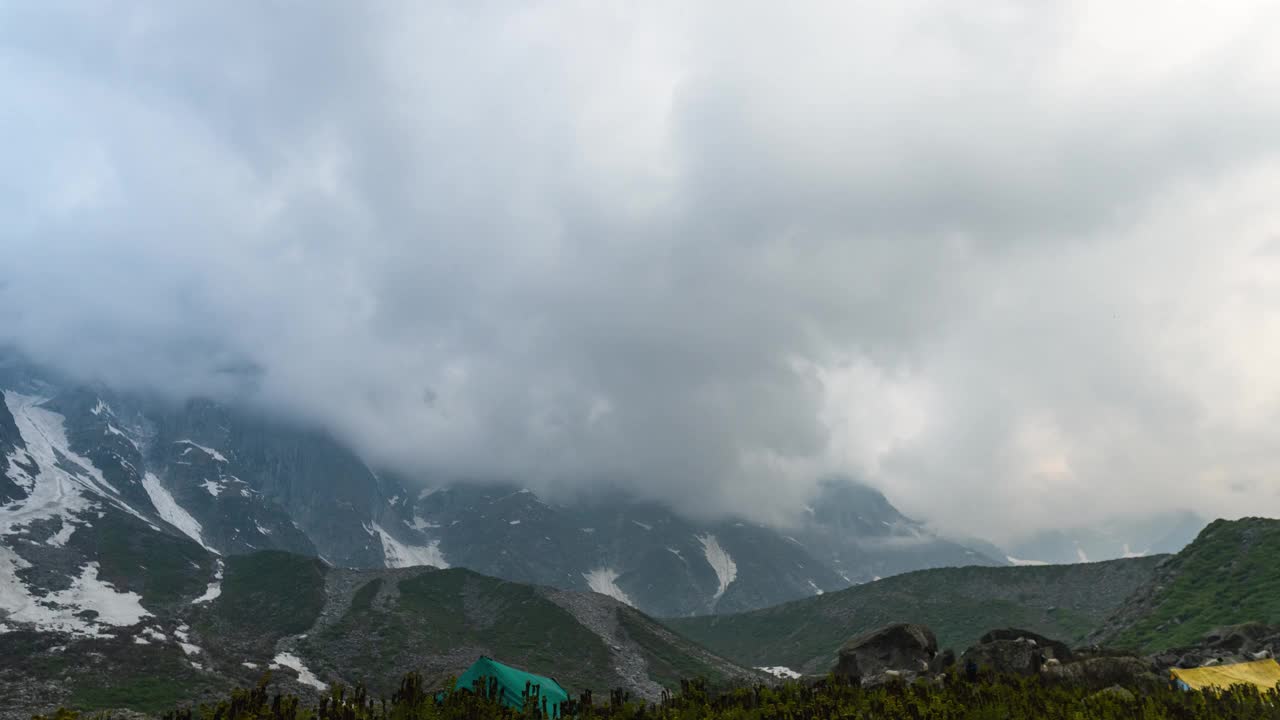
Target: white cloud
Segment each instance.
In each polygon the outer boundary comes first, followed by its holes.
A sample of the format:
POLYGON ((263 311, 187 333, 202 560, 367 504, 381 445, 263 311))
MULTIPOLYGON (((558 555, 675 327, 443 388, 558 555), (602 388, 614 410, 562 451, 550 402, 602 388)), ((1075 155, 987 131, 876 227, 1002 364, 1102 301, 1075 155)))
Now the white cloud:
POLYGON ((1272 289, 1280 227, 1273 199, 1280 169, 1280 56, 1276 10, 1262 3, 1211 12, 1185 4, 963 5, 923 2, 788 7, 757 3, 653 3, 624 9, 563 3, 510 10, 464 6, 310 4, 305 14, 268 6, 123 5, 106 14, 13 5, 0 12, 0 79, 18 112, 3 116, 5 261, 0 269, 0 339, 73 372, 135 386, 236 396, 325 422, 371 457, 413 470, 518 478, 542 491, 606 479, 691 508, 794 513, 820 470, 856 472, 911 511, 950 529, 1000 535, 1117 510, 1189 503, 1223 514, 1280 511, 1272 446, 1278 298, 1272 289))

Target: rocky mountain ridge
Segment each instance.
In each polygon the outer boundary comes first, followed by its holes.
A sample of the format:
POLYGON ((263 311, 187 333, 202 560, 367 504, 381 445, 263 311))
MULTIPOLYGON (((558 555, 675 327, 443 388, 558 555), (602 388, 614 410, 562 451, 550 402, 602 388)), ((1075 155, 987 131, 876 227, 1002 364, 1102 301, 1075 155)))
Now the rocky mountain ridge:
POLYGON ((438 483, 427 489, 389 472, 377 473, 325 432, 200 399, 179 404, 72 383, 16 362, 0 362, 0 391, 5 397, 0 425, 0 497, 16 520, 0 532, 0 544, 43 567, 61 538, 94 535, 88 509, 127 516, 157 532, 179 534, 223 557, 270 548, 313 555, 336 567, 465 567, 510 580, 604 593, 656 616, 679 616, 745 610, 828 592, 920 567, 999 563, 982 553, 944 539, 899 513, 879 492, 843 480, 824 481, 807 517, 795 528, 778 529, 739 519, 695 520, 662 505, 616 496, 566 505, 549 503, 523 487, 497 484, 438 483), (47 529, 54 542, 20 543, 21 527, 30 535, 47 529))

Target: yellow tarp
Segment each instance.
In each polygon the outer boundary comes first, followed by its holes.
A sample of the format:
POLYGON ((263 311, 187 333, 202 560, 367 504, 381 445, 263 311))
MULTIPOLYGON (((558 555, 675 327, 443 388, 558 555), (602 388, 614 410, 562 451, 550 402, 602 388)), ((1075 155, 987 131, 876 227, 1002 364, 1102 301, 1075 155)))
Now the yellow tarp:
POLYGON ((1263 689, 1273 689, 1280 681, 1280 663, 1273 659, 1264 659, 1245 663, 1185 669, 1174 668, 1170 671, 1174 679, 1180 680, 1192 689, 1199 690, 1211 687, 1225 688, 1238 684, 1251 684, 1263 689))

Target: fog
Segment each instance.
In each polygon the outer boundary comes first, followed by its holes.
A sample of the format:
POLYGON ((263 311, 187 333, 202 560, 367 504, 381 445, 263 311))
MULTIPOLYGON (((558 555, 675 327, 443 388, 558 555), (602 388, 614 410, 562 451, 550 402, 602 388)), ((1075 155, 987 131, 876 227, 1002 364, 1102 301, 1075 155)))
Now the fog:
POLYGON ((699 512, 742 512, 769 522, 795 514, 823 474, 846 473, 883 490, 897 506, 945 531, 1002 540, 1039 528, 1077 526, 1105 516, 1192 507, 1206 515, 1280 514, 1280 202, 1280 15, 1266 3, 1209 9, 1163 3, 816 3, 787 8, 765 3, 556 3, 506 8, 484 3, 120 3, 94 5, 0 3, 0 211, 0 342, 82 378, 181 396, 200 394, 256 404, 328 427, 374 462, 419 478, 512 479, 554 495, 606 483, 699 512))

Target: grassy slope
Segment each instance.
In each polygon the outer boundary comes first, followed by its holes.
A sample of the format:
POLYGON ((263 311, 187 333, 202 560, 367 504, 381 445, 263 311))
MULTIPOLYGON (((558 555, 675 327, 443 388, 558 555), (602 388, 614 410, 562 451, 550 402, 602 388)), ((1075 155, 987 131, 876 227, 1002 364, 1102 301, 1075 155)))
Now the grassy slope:
POLYGON ((320 560, 278 551, 265 551, 248 555, 227 557, 221 595, 209 605, 208 610, 196 623, 196 627, 207 640, 246 653, 245 659, 259 660, 272 657, 275 643, 279 638, 304 632, 314 624, 324 606, 326 566, 320 560))
POLYGON ((669 689, 678 689, 682 680, 701 678, 717 685, 732 684, 753 680, 749 673, 726 659, 715 655, 705 648, 673 632, 656 620, 632 608, 620 608, 617 617, 621 627, 628 637, 638 645, 647 665, 647 673, 657 683, 669 689))
POLYGON ((668 624, 682 634, 735 661, 751 666, 784 665, 806 672, 825 672, 834 662, 836 652, 843 642, 858 633, 893 622, 925 623, 936 632, 941 646, 963 650, 988 629, 1017 626, 1071 642, 1083 638, 1151 576, 1159 557, 1062 566, 945 568, 914 572, 844 590, 749 613, 669 620, 668 624))
MULTIPOLYGON (((542 596, 533 586, 499 580, 460 568, 425 573, 399 581, 394 591, 378 597, 388 580, 374 579, 358 589, 348 612, 337 622, 313 634, 306 642, 307 656, 316 658, 316 670, 328 669, 352 680, 397 682, 400 673, 410 670, 424 671, 429 676, 461 670, 480 654, 488 654, 511 664, 552 676, 570 689, 588 687, 607 688, 616 683, 606 647, 599 638, 577 622, 570 614, 542 596)), ((372 687, 385 692, 392 688, 372 687)))
POLYGON ((1215 627, 1252 621, 1280 624, 1280 521, 1260 518, 1247 518, 1236 521, 1217 520, 1204 529, 1196 540, 1161 568, 1158 579, 1119 614, 1117 626, 1104 638, 1109 644, 1152 651, 1193 644, 1215 627))

